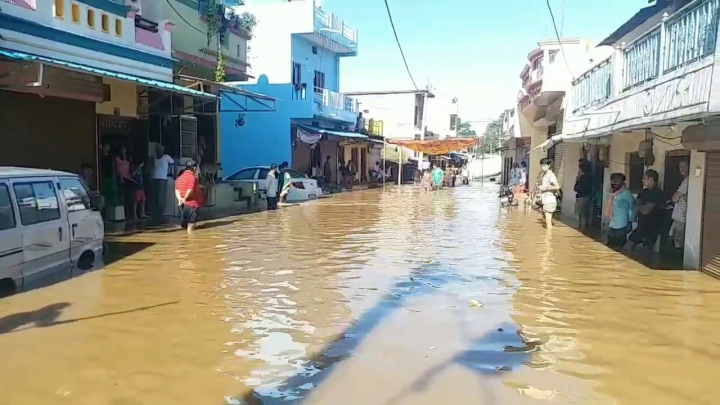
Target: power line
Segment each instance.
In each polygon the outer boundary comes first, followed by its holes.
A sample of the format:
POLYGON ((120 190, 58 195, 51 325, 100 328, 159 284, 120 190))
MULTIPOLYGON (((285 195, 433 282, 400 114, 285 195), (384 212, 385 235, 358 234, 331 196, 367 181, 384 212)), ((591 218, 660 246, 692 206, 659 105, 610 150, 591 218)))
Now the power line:
POLYGON ((403 49, 399 40, 398 36, 393 20, 389 6, 388 0, 384 0, 386 7, 387 12, 395 38, 405 66, 408 74, 416 90, 419 90, 412 75, 407 62, 403 49))
POLYGON ((554 14, 551 7, 550 0, 546 0, 547 7, 549 11, 554 29, 559 46, 560 46, 564 61, 573 81, 574 81, 575 77, 572 72, 572 70, 569 65, 566 55, 560 36, 557 26, 554 14))

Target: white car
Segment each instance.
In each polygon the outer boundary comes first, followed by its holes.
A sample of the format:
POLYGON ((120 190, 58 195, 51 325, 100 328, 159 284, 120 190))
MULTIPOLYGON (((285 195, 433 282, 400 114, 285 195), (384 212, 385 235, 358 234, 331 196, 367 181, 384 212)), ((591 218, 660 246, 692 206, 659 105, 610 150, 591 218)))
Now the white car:
MULTIPOLYGON (((292 202, 298 202, 317 199, 322 195, 322 191, 315 180, 301 173, 291 169, 285 171, 290 174, 292 180, 289 191, 287 201, 292 202)), ((270 168, 269 166, 256 166, 242 169, 224 178, 224 181, 231 183, 248 183, 253 182, 258 185, 258 189, 264 195, 267 189, 267 178, 270 168)))

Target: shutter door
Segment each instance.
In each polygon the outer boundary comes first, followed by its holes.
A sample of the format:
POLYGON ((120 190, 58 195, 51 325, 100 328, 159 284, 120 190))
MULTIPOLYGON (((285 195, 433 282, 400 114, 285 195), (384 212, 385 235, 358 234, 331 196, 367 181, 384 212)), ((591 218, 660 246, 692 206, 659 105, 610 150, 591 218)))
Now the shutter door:
POLYGON ((562 187, 563 182, 564 160, 564 152, 565 144, 561 142, 561 143, 555 145, 554 167, 553 170, 558 180, 558 184, 562 187))
POLYGON ((717 225, 720 221, 720 152, 708 152, 706 155, 706 175, 703 208, 701 254, 701 270, 706 273, 714 276, 720 278, 720 229, 717 225))

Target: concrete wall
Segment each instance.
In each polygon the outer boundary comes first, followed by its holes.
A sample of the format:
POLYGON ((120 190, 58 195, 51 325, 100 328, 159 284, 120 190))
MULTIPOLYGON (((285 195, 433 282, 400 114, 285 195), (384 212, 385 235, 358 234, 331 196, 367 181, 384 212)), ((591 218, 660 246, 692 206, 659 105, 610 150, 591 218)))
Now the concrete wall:
POLYGON ((562 212, 564 216, 574 217, 576 197, 574 189, 575 182, 579 171, 579 168, 577 163, 580 158, 580 154, 582 146, 580 143, 565 143, 564 148, 563 183, 561 187, 563 194, 561 213, 562 212))
POLYGON ((114 115, 117 108, 120 116, 129 117, 137 117, 138 101, 137 87, 134 84, 111 79, 104 79, 103 82, 111 86, 111 100, 100 103, 96 103, 96 110, 97 114, 114 115))

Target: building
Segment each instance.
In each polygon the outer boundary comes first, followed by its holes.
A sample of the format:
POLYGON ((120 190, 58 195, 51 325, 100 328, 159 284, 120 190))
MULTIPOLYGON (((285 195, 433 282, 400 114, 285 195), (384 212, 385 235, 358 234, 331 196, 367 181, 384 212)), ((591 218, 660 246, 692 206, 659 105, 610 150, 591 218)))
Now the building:
MULTIPOLYGON (((339 92, 340 58, 358 55, 358 31, 346 24, 340 17, 322 10, 320 0, 302 0, 290 2, 249 2, 236 8, 237 14, 250 13, 255 16, 257 23, 250 45, 252 49, 249 59, 251 77, 246 80, 231 83, 235 86, 277 98, 276 111, 223 114, 222 127, 226 135, 222 150, 223 164, 228 173, 250 165, 289 162, 294 169, 309 173, 313 167, 323 167, 327 156, 331 157, 333 175, 330 181, 337 182, 338 162, 353 160, 359 173, 367 173, 368 137, 355 131, 358 119, 357 101, 339 92), (346 155, 344 147, 350 144, 359 144, 353 153, 346 155)), ((222 108, 231 107, 234 102, 223 95, 222 108)))
POLYGON ((533 185, 540 171, 540 159, 548 157, 553 160, 556 173, 561 173, 564 161, 564 151, 562 145, 546 148, 549 139, 562 133, 565 107, 567 102, 566 96, 572 88, 573 71, 579 71, 590 62, 590 44, 575 38, 561 38, 559 41, 555 39, 539 41, 537 47, 528 53, 527 62, 520 74, 522 86, 517 97, 518 109, 517 130, 509 147, 519 155, 518 149, 522 150, 529 145, 532 151, 527 159, 529 184, 533 185))
POLYGON ((503 116, 503 125, 502 144, 499 150, 501 152, 502 164, 501 182, 505 185, 509 184, 510 176, 510 172, 514 164, 523 162, 528 163, 530 147, 530 143, 528 138, 523 138, 520 129, 520 121, 519 106, 517 105, 512 108, 506 110, 503 116))
POLYGON ((166 100, 177 98, 189 98, 199 103, 217 103, 217 97, 195 89, 186 88, 173 83, 174 62, 171 52, 171 32, 174 26, 170 19, 151 19, 142 13, 147 0, 112 1, 108 0, 16 0, 3 2, 0 17, 0 106, 0 133, 4 135, 0 156, 1 164, 79 171, 81 164, 90 162, 99 173, 99 146, 105 142, 117 150, 124 146, 133 160, 145 160, 153 143, 165 143, 168 150, 181 150, 180 131, 163 133, 149 124, 148 117, 168 111, 166 100))
MULTIPOLYGON (((669 200, 685 177, 688 181, 687 212, 683 249, 675 249, 668 235, 671 204, 663 221, 661 236, 656 249, 668 257, 680 255, 686 268, 701 269, 719 276, 720 235, 712 225, 720 216, 720 183, 718 129, 717 118, 720 108, 720 80, 716 74, 718 34, 718 0, 676 0, 660 2, 642 9, 600 44, 614 47, 614 52, 580 74, 573 84, 572 106, 562 139, 567 149, 572 147, 576 154, 596 162, 599 192, 595 202, 600 208, 608 202, 604 197, 611 173, 625 173, 630 191, 639 192, 642 188, 642 175, 648 168, 659 172, 661 185, 669 200), (689 165, 689 173, 682 174, 678 168, 682 162, 689 165)), ((573 204, 573 199, 567 194, 563 206, 573 204)))

